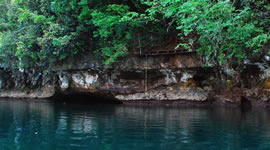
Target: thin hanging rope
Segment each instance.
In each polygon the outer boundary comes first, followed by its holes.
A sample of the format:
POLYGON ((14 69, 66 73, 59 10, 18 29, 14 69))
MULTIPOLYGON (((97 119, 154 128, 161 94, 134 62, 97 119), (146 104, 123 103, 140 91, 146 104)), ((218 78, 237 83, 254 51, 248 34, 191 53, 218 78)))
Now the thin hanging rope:
POLYGON ((147 93, 148 89, 148 58, 146 54, 146 66, 144 67, 145 71, 145 82, 144 80, 145 86, 144 84, 145 88, 145 93, 147 93))
POLYGON ((138 39, 140 51, 140 56, 142 53, 141 47, 140 34, 138 34, 138 35, 138 39))

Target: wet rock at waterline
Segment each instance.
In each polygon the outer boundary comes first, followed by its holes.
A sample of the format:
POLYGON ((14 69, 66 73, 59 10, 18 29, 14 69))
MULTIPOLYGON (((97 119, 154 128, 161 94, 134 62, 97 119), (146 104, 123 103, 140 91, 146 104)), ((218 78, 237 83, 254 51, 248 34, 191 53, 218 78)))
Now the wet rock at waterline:
POLYGON ((132 101, 134 104, 137 101, 169 101, 188 101, 198 103, 225 105, 234 105, 238 106, 242 104, 242 99, 248 100, 253 105, 268 106, 270 95, 270 80, 269 71, 259 72, 261 71, 249 71, 254 70, 254 66, 250 67, 253 69, 243 71, 244 75, 242 79, 245 87, 234 88, 230 86, 233 84, 230 80, 224 81, 220 80, 216 75, 213 68, 203 67, 202 62, 196 54, 188 54, 190 55, 164 56, 158 56, 146 58, 142 57, 132 56, 110 66, 104 66, 97 60, 93 60, 89 61, 87 56, 80 60, 70 60, 62 65, 56 66, 49 71, 27 70, 22 71, 0 70, 0 97, 27 98, 49 98, 59 94, 67 95, 75 93, 80 94, 94 95, 98 94, 113 99, 123 101, 132 101))

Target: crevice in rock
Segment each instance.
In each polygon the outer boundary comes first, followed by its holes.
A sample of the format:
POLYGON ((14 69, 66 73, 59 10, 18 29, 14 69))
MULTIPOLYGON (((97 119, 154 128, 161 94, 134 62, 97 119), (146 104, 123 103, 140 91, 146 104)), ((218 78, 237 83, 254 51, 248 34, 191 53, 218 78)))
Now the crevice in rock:
POLYGON ((251 100, 250 102, 247 98, 243 97, 241 99, 241 108, 244 109, 250 109, 252 106, 251 100))

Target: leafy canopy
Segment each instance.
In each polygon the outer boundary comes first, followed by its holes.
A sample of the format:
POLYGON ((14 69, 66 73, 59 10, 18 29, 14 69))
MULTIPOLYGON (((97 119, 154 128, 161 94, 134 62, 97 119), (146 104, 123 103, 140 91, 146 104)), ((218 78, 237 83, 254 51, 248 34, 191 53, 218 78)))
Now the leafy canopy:
POLYGON ((140 43, 143 46, 151 46, 159 40, 164 40, 169 36, 177 34, 180 42, 178 47, 182 47, 188 50, 195 50, 195 44, 198 44, 199 51, 207 62, 218 66, 229 65, 229 66, 236 65, 241 67, 247 59, 256 61, 269 53, 268 49, 268 45, 270 37, 269 31, 270 25, 270 5, 268 1, 264 0, 248 0, 244 1, 236 0, 187 0, 125 0, 121 1, 113 0, 0 0, 0 62, 2 66, 13 68, 30 68, 34 67, 46 69, 59 62, 64 61, 69 57, 81 55, 84 53, 92 52, 102 59, 105 64, 110 64, 116 61, 121 57, 127 56, 129 51, 137 48, 140 43), (142 35, 142 42, 138 43, 138 35, 142 35))
MULTIPOLYGON (((194 36, 190 40, 190 42, 184 43, 179 43, 178 47, 182 46, 188 49, 192 49, 193 41, 199 41, 199 51, 203 54, 204 58, 216 65, 221 65, 225 63, 232 63, 243 64, 244 60, 249 59, 253 59, 258 53, 265 54, 267 53, 263 50, 270 39, 269 29, 269 21, 264 18, 265 16, 260 15, 260 6, 265 5, 268 1, 247 1, 239 5, 237 10, 235 3, 227 0, 220 0, 216 2, 209 0, 191 0, 187 1, 183 0, 178 0, 174 1, 168 0, 160 0, 158 1, 144 2, 149 6, 148 13, 153 20, 161 15, 165 18, 170 19, 176 24, 176 29, 179 30, 179 39, 193 34, 200 35, 198 36, 194 36)), ((269 7, 266 7, 265 10, 269 15, 269 7)))

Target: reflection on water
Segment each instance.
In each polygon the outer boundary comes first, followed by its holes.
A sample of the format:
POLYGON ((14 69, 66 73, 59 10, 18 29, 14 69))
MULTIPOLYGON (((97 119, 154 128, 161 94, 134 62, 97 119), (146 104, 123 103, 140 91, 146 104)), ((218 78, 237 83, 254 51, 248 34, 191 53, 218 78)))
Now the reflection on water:
POLYGON ((270 149, 270 111, 266 110, 252 110, 244 112, 236 109, 217 109, 205 108, 196 109, 149 107, 130 107, 118 105, 90 105, 90 106, 70 104, 57 104, 45 101, 39 102, 0 100, 0 150, 74 150, 78 149, 95 150, 157 150, 204 149, 270 149))

